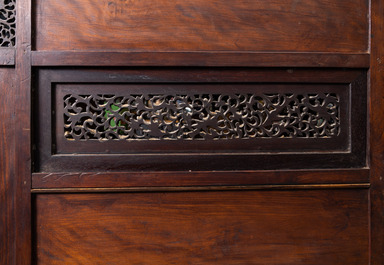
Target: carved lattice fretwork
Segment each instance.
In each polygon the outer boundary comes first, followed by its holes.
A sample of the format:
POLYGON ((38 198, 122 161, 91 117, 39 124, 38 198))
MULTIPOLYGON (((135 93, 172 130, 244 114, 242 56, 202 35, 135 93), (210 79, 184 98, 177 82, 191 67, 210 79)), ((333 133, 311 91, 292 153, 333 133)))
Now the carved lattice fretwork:
POLYGON ((213 94, 175 95, 144 94, 123 96, 106 94, 86 95, 78 95, 72 94, 64 96, 64 132, 66 140, 108 140, 112 139, 141 140, 208 140, 225 139, 276 138, 324 138, 336 136, 340 133, 339 108, 339 96, 333 93, 300 94, 288 93, 282 94, 274 93, 272 94, 235 94, 231 95, 213 94))
POLYGON ((0 0, 0 47, 11 47, 15 46, 15 41, 16 13, 16 0, 0 0))

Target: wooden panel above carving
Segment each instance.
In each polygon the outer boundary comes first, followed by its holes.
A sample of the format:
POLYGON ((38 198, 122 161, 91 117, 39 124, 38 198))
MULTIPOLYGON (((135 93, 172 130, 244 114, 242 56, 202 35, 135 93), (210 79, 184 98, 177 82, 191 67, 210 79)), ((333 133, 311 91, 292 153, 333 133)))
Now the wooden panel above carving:
POLYGON ((297 0, 260 1, 202 0, 187 1, 181 0, 171 1, 165 0, 131 1, 119 0, 61 0, 35 0, 35 50, 109 50, 152 51, 277 51, 367 53, 368 43, 368 0, 309 0, 305 1, 297 0))

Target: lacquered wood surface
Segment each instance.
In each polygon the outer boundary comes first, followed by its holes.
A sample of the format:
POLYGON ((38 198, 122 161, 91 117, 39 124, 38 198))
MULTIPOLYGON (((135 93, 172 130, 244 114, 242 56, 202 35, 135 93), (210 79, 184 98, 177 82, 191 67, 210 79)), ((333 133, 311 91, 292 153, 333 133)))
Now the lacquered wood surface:
POLYGON ((0 65, 7 66, 11 66, 15 65, 15 48, 4 48, 3 46, 0 50, 0 65))
POLYGON ((30 80, 26 72, 30 71, 29 60, 25 58, 30 48, 28 37, 31 31, 27 24, 30 19, 29 0, 19 0, 16 7, 17 25, 19 29, 16 33, 16 48, 0 48, 0 104, 1 108, 0 115, 0 264, 8 265, 15 264, 20 265, 31 264, 31 220, 30 185, 30 171, 29 140, 30 132, 29 123, 30 99, 30 80))
POLYGON ((227 172, 223 171, 213 172, 88 172, 34 173, 32 176, 32 189, 39 189, 62 188, 111 188, 134 187, 175 187, 179 186, 186 187, 199 186, 252 185, 295 185, 318 184, 340 184, 369 183, 369 169, 355 169, 333 170, 303 170, 271 171, 243 171, 227 172))
POLYGON ((175 1, 159 0, 143 1, 95 0, 37 0, 35 4, 35 50, 119 50, 152 51, 283 51, 306 52, 366 52, 368 48, 368 0, 315 0, 301 1, 289 0, 261 1, 200 0, 190 1, 179 0, 175 1))
POLYGON ((305 53, 258 52, 99 52, 65 51, 32 51, 32 66, 76 66, 80 65, 85 66, 193 66, 212 67, 216 66, 239 67, 316 67, 369 68, 369 54, 365 53, 357 54, 329 53, 315 53, 311 52, 305 53))
POLYGON ((13 264, 15 261, 15 247, 14 243, 15 233, 15 225, 14 210, 15 205, 13 200, 14 194, 14 189, 16 184, 14 178, 12 177, 14 169, 13 159, 14 155, 13 145, 14 143, 14 129, 8 125, 11 119, 13 110, 13 106, 6 103, 13 99, 13 95, 7 91, 15 87, 15 70, 2 68, 0 71, 0 104, 2 108, 0 112, 0 264, 13 264))
POLYGON ((370 81, 371 87, 370 110, 370 116, 371 142, 370 146, 371 150, 371 181, 372 185, 371 194, 371 257, 371 265, 377 265, 384 264, 384 186, 384 133, 384 54, 384 1, 380 0, 372 0, 372 40, 371 61, 371 77, 370 81))
POLYGON ((37 195, 35 200, 36 222, 36 248, 38 264, 282 264, 368 264, 368 190, 269 191, 154 193, 65 194, 37 195))
POLYGON ((30 65, 31 57, 31 37, 32 0, 18 0, 16 4, 17 6, 16 19, 17 23, 16 46, 16 72, 17 82, 15 87, 6 91, 14 97, 13 100, 6 103, 14 107, 14 114, 12 123, 7 123, 8 127, 14 126, 15 131, 14 140, 15 138, 14 150, 15 154, 14 158, 14 170, 12 177, 15 181, 14 206, 16 211, 15 216, 15 223, 16 235, 14 242, 16 249, 15 257, 17 265, 27 265, 31 264, 32 248, 32 236, 31 221, 32 217, 31 204, 31 195, 30 191, 31 183, 31 120, 30 116, 31 110, 31 74, 32 70, 30 65))
MULTIPOLYGON (((26 117, 24 112, 19 112, 18 104, 23 104, 23 98, 20 94, 19 85, 21 81, 21 77, 18 66, 15 69, 15 62, 18 61, 23 65, 20 60, 16 57, 16 52, 22 45, 16 45, 16 47, 0 47, 0 104, 1 108, 0 113, 0 264, 30 264, 31 256, 31 242, 29 237, 31 229, 28 219, 31 217, 23 213, 30 211, 30 202, 27 200, 22 203, 19 202, 30 195, 29 189, 25 190, 18 176, 19 171, 17 169, 20 167, 18 158, 17 147, 24 144, 23 139, 21 142, 17 140, 21 133, 19 127, 26 117)), ((8 13, 1 9, 2 19, 1 27, 2 33, 2 37, 7 36, 7 32, 10 28, 5 18, 4 14, 8 13)), ((0 8, 13 8, 13 3, 9 1, 0 4, 0 8)), ((21 30, 16 33, 18 40, 22 40, 21 36, 29 31, 27 26, 25 30, 21 30)), ((27 8, 28 6, 27 1, 21 0, 16 3, 27 8)), ((16 5, 17 16, 25 13, 16 5)), ((30 99, 26 93, 27 98, 26 107, 28 107, 30 99)), ((17 24, 23 28, 22 18, 17 24)), ((23 171, 23 177, 29 177, 23 171)), ((24 62, 25 67, 29 67, 28 63, 24 62)), ((27 83, 29 87, 29 80, 26 79, 27 83)), ((24 128, 29 128, 26 123, 24 128)))
POLYGON ((185 187, 181 186, 175 187, 128 187, 106 188, 41 188, 31 189, 31 192, 36 194, 71 193, 109 193, 116 192, 114 193, 133 192, 163 192, 208 191, 253 191, 262 190, 266 191, 277 190, 307 190, 330 189, 366 189, 370 188, 370 183, 354 183, 352 184, 303 184, 297 185, 293 184, 283 185, 238 185, 226 186, 222 185, 210 186, 206 185, 204 186, 191 186, 185 187))
MULTIPOLYGON (((384 264, 384 182, 383 93, 384 81, 384 2, 380 0, 319 0, 225 1, 213 0, 175 1, 157 0, 142 1, 122 0, 17 0, 16 48, 0 48, 0 265, 66 264, 236 264, 384 264), (35 148, 29 138, 38 132, 30 123, 39 124, 30 112, 40 110, 32 103, 31 93, 36 96, 37 79, 31 79, 31 72, 49 66, 56 83, 71 77, 73 82, 142 82, 150 76, 150 82, 204 82, 213 76, 225 82, 254 82, 261 79, 265 82, 276 82, 276 75, 270 74, 271 69, 280 76, 279 82, 300 83, 331 82, 338 84, 352 81, 370 66, 370 80, 360 79, 360 87, 367 87, 370 99, 368 123, 364 117, 357 122, 360 129, 369 126, 368 163, 360 163, 365 156, 365 132, 355 134, 360 164, 357 169, 291 170, 263 172, 157 172, 143 173, 141 167, 136 173, 121 171, 112 173, 98 169, 91 173, 91 158, 81 171, 71 169, 71 163, 63 163, 63 170, 55 173, 49 170, 31 175, 31 163, 38 163, 37 157, 31 157, 30 151, 35 148), (95 79, 89 78, 84 65, 97 72, 95 79), (122 73, 128 70, 134 74, 128 79, 122 73), (180 71, 176 75, 169 74, 176 69, 180 71), (142 75, 143 69, 150 75, 142 75)), ((349 160, 340 161, 331 155, 328 160, 338 166, 349 160)), ((325 166, 314 157, 315 168, 325 166)), ((365 103, 357 98, 351 106, 365 103)), ((163 163, 158 165, 164 169, 168 166, 163 163)))

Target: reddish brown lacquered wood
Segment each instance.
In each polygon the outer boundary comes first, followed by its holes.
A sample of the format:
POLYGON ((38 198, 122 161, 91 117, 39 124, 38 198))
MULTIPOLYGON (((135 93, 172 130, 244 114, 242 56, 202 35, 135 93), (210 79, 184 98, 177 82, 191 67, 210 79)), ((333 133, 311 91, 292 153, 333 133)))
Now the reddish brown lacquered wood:
POLYGON ((31 225, 31 195, 30 191, 31 183, 31 154, 30 149, 31 143, 30 139, 31 135, 30 115, 31 111, 31 67, 30 63, 31 39, 31 0, 18 0, 16 4, 17 6, 16 61, 16 68, 17 84, 14 89, 7 91, 15 96, 14 100, 6 103, 14 106, 13 124, 15 131, 15 143, 13 147, 15 151, 14 164, 14 178, 16 187, 14 196, 15 208, 16 212, 15 217, 16 239, 14 243, 16 247, 16 265, 31 265, 31 237, 32 232, 31 225))
POLYGON ((369 54, 351 54, 329 53, 268 53, 246 52, 90 52, 68 51, 34 51, 32 54, 32 65, 37 66, 75 66, 79 65, 86 66, 211 66, 231 66, 254 67, 332 67, 369 68, 369 54))
POLYGON ((241 191, 254 190, 252 191, 261 190, 305 190, 328 189, 366 189, 370 187, 370 183, 361 183, 359 184, 329 184, 287 185, 253 185, 212 186, 190 186, 182 187, 184 186, 170 187, 130 187, 108 188, 55 188, 31 189, 31 192, 37 194, 68 193, 110 193, 115 192, 119 193, 128 192, 163 192, 208 191, 241 191))
POLYGON ((91 194, 65 194, 37 195, 35 202, 37 239, 37 264, 216 264, 357 264, 368 264, 368 190, 358 190, 268 191, 210 192, 91 194))
POLYGON ((219 185, 266 185, 277 184, 281 185, 288 184, 292 185, 297 184, 321 184, 342 183, 346 184, 357 183, 369 183, 369 169, 347 170, 316 170, 310 171, 306 170, 290 171, 249 171, 227 172, 88 172, 74 173, 70 172, 56 173, 34 173, 32 177, 32 188, 36 189, 47 188, 97 188, 144 187, 186 186, 219 185))
POLYGON ((1 47, 0 52, 0 65, 9 66, 15 65, 15 48, 7 48, 1 47))
POLYGON ((371 90, 370 107, 371 149, 371 181, 372 185, 371 194, 371 264, 376 265, 384 264, 384 179, 384 115, 384 28, 384 1, 380 0, 374 0, 372 3, 372 16, 371 69, 371 90))
POLYGON ((0 264, 14 264, 15 260, 15 255, 14 240, 15 236, 14 201, 14 188, 15 186, 13 162, 14 148, 14 130, 12 119, 13 105, 8 103, 13 101, 15 94, 8 92, 13 90, 15 86, 15 73, 14 69, 4 69, 0 69, 0 104, 1 108, 0 115, 0 264))
POLYGON ((189 1, 179 0, 175 1, 161 0, 139 1, 103 0, 96 1, 92 0, 37 0, 35 4, 35 50, 124 50, 147 51, 276 51, 345 52, 366 52, 368 45, 368 21, 367 16, 368 0, 317 0, 299 1, 291 0, 263 1, 199 0, 189 1))

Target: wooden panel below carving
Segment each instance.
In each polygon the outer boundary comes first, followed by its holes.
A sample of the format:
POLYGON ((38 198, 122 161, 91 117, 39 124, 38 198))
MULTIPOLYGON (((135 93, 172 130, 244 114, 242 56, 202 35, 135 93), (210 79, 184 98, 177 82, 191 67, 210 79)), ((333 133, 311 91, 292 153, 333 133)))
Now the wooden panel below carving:
POLYGON ((37 264, 308 264, 368 264, 368 191, 364 189, 336 190, 258 191, 141 193, 71 194, 40 194, 35 197, 35 207, 36 250, 37 264))
POLYGON ((367 52, 369 31, 367 15, 368 14, 368 0, 341 0, 337 1, 321 0, 298 1, 294 0, 262 1, 198 0, 190 1, 178 0, 174 1, 162 0, 133 1, 113 0, 61 0, 39 0, 35 3, 35 50, 119 50, 144 51, 290 51, 313 52, 348 52, 363 53, 367 52))

